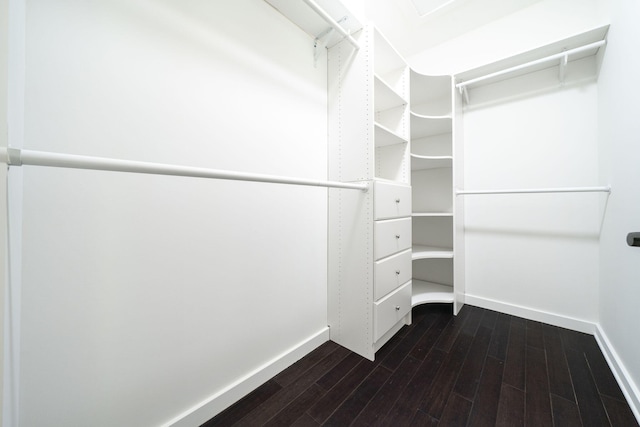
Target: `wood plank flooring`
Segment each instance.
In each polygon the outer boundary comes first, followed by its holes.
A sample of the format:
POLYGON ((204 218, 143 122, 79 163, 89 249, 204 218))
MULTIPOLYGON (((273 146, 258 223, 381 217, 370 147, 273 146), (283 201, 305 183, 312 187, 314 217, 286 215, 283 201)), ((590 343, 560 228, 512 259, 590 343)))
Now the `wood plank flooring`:
POLYGON ((416 307, 413 312, 413 325, 405 327, 377 353, 375 362, 371 362, 332 342, 327 342, 208 422, 204 426, 467 426, 603 426, 622 427, 638 425, 593 337, 588 335, 471 306, 465 306, 457 317, 451 314, 451 304, 433 304, 416 307))

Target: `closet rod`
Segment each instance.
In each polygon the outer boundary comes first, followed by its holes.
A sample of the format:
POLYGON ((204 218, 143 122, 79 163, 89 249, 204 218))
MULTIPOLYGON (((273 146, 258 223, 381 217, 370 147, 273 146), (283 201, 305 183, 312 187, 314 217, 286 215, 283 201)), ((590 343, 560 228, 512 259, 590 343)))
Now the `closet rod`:
POLYGON ((478 82, 519 70, 540 64, 560 59, 576 53, 598 48, 606 44, 606 40, 601 40, 596 42, 565 51, 546 57, 519 65, 492 73, 462 82, 456 84, 456 88, 461 89, 478 82))
POLYGON ((0 161, 10 166, 19 166, 26 165, 95 170, 123 172, 178 176, 217 179, 248 181, 297 185, 350 189, 368 191, 368 185, 364 183, 347 183, 335 181, 328 181, 239 172, 204 168, 135 161, 98 157, 45 152, 11 148, 0 148, 0 161))
POLYGON ((313 0, 302 0, 321 17, 333 28, 346 38, 347 41, 356 49, 360 49, 358 42, 354 39, 348 31, 347 31, 335 20, 325 11, 313 0))
POLYGON ((489 190, 456 190, 456 195, 468 195, 491 194, 517 194, 540 193, 558 193, 581 192, 602 192, 611 193, 611 186, 600 186, 598 187, 574 187, 552 188, 524 189, 489 190))

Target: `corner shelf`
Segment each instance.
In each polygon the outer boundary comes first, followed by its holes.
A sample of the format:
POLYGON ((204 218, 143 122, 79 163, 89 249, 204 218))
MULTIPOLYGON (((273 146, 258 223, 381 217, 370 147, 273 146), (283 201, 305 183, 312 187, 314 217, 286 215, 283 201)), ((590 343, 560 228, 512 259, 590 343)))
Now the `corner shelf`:
POLYGON ((440 168, 452 168, 453 156, 424 156, 415 154, 411 154, 411 170, 420 170, 440 168))
POLYGON ((410 117, 412 193, 413 208, 412 219, 412 235, 413 239, 412 254, 413 267, 412 278, 412 305, 431 303, 454 303, 454 313, 457 313, 453 271, 454 261, 454 219, 453 180, 454 160, 453 137, 454 131, 453 80, 452 76, 429 76, 411 71, 411 97, 410 117))
POLYGON ((451 212, 413 212, 411 217, 427 217, 432 218, 449 217, 453 217, 453 213, 451 212))
POLYGON ((453 290, 452 286, 419 280, 413 279, 412 284, 413 289, 412 298, 412 306, 414 307, 421 304, 432 303, 450 303, 454 302, 453 290))
POLYGON ((452 119, 450 115, 440 116, 429 116, 416 114, 413 110, 410 114, 411 120, 411 138, 414 139, 426 138, 444 134, 451 134, 452 130, 452 119))
POLYGON ((453 259, 453 248, 447 248, 431 246, 421 245, 414 245, 412 248, 412 260, 427 259, 453 259))

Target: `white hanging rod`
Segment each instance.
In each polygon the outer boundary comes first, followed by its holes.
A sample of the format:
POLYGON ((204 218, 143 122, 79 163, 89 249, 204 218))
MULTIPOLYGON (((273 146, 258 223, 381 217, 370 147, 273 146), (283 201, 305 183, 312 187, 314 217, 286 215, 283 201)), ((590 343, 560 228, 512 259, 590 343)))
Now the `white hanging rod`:
POLYGON ((360 49, 358 42, 354 39, 348 31, 347 31, 335 20, 325 11, 313 0, 302 0, 322 18, 333 28, 337 31, 356 49, 360 49))
POLYGON ((468 86, 478 82, 509 73, 540 64, 553 61, 564 58, 576 53, 598 48, 606 44, 606 40, 602 40, 593 43, 568 50, 559 53, 509 68, 492 73, 479 77, 458 83, 456 87, 461 90, 468 86))
POLYGON ((346 183, 335 181, 329 181, 287 177, 272 175, 236 172, 232 171, 193 167, 156 163, 77 155, 55 153, 11 148, 0 148, 0 161, 10 166, 19 166, 26 165, 81 169, 151 174, 190 177, 261 182, 335 188, 360 190, 365 192, 369 189, 367 183, 346 183))
POLYGON ((525 189, 488 190, 456 190, 456 195, 468 195, 491 194, 517 194, 540 193, 559 193, 582 192, 602 192, 611 193, 611 186, 600 186, 598 187, 573 187, 551 188, 525 189))

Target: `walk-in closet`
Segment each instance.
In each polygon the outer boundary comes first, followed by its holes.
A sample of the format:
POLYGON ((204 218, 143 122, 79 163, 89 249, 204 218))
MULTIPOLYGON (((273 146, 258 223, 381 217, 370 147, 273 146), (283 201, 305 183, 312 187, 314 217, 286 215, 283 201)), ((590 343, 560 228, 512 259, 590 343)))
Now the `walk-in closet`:
POLYGON ((636 325, 640 287, 640 177, 635 161, 640 155, 640 122, 636 118, 640 5, 630 0, 323 0, 151 1, 9 0, 0 6, 0 179, 2 228, 0 249, 1 427, 85 426, 317 425, 371 425, 375 423, 466 425, 521 422, 635 425, 640 418, 640 337, 636 325))

